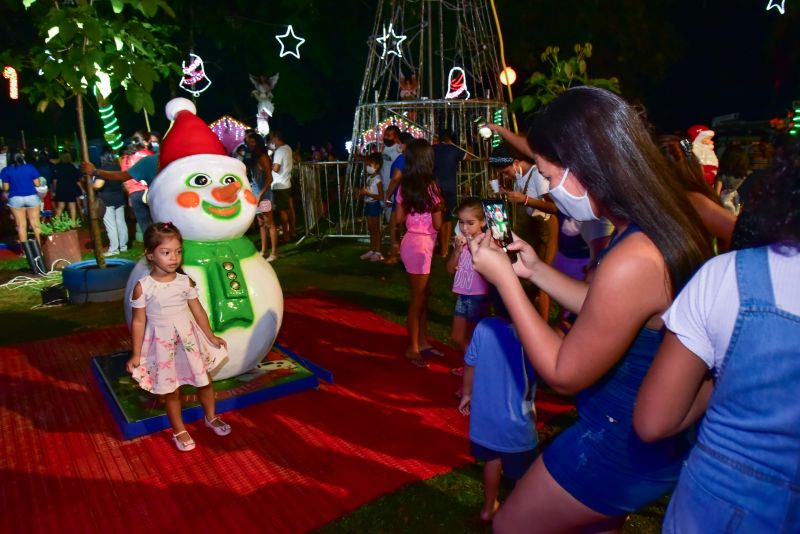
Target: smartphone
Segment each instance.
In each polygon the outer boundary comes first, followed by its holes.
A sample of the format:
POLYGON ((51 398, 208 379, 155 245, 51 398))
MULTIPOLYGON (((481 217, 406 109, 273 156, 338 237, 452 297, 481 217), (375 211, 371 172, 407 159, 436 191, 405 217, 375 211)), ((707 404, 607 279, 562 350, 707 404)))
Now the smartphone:
POLYGON ((511 224, 505 202, 499 199, 484 199, 482 203, 487 225, 495 242, 508 254, 513 264, 517 259, 517 252, 511 251, 506 247, 514 240, 511 233, 511 224))

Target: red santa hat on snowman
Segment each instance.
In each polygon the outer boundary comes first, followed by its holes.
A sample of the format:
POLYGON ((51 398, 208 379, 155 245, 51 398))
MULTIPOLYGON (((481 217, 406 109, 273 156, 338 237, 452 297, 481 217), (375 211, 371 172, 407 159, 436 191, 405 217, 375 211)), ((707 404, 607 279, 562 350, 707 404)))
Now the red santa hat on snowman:
POLYGON ((692 144, 692 151, 702 165, 704 176, 707 182, 713 187, 719 164, 718 159, 714 150, 713 138, 715 133, 712 129, 705 125, 699 124, 691 126, 688 130, 688 134, 692 144))
POLYGON ((219 139, 202 119, 198 118, 195 104, 186 98, 175 98, 168 102, 165 109, 168 120, 173 121, 160 147, 159 156, 159 169, 164 169, 171 163, 184 157, 202 154, 228 156, 227 152, 219 139))

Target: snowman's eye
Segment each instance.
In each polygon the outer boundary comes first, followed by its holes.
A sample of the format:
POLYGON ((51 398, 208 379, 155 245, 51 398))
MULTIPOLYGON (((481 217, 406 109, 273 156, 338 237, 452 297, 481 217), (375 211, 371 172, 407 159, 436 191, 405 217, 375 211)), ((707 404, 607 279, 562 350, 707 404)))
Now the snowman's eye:
POLYGON ((236 176, 232 175, 227 175, 223 177, 221 181, 222 183, 227 185, 236 182, 240 181, 239 180, 236 176))
POLYGON ((200 173, 192 175, 188 178, 186 182, 188 186, 198 188, 206 187, 211 183, 211 179, 207 175, 200 173))

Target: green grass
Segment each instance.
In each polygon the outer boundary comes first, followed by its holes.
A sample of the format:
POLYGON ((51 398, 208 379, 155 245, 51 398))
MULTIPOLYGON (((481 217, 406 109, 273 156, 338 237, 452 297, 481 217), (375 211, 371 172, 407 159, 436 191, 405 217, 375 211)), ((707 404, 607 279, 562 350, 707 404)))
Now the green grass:
MULTIPOLYGON (((285 293, 297 292, 310 288, 318 288, 371 310, 395 322, 404 323, 408 302, 407 278, 402 266, 359 261, 358 256, 366 249, 366 245, 349 240, 328 239, 321 247, 319 241, 312 239, 297 246, 284 244, 279 250, 280 258, 273 264, 285 293)), ((411 484, 373 501, 319 530, 326 533, 363 532, 456 532, 477 533, 490 532, 489 527, 479 521, 477 515, 482 503, 481 467, 469 465, 431 479, 411 484)), ((0 287, 0 324, 6 325, 2 343, 10 344, 59 336, 123 322, 122 306, 117 302, 42 308, 39 288, 23 288, 12 290, 0 287)), ((433 258, 428 329, 432 337, 448 343, 454 300, 451 290, 452 282, 443 259, 433 258)), ((625 526, 625 533, 658 533, 666 504, 664 500, 630 517, 625 526)), ((27 262, 22 259, 0 262, 0 284, 25 272, 27 262)), ((540 433, 540 439, 545 440, 555 435, 569 423, 570 417, 560 418, 540 433)), ((140 245, 121 256, 136 259, 143 253, 140 245)))

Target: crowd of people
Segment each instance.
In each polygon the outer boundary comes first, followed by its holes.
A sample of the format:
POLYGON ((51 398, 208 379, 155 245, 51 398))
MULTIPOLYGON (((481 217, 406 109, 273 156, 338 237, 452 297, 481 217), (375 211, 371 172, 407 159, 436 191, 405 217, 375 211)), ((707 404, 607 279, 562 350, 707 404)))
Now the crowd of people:
MULTIPOLYGON (((108 244, 104 254, 111 257, 128 250, 130 242, 135 239, 143 240, 144 233, 153 222, 146 200, 149 187, 158 178, 158 155, 161 138, 160 133, 137 130, 131 136, 127 145, 117 153, 107 145, 102 147, 97 158, 77 164, 69 147, 54 155, 46 149, 27 152, 21 149, 9 150, 3 147, 0 169, 3 193, 0 197, 0 212, 7 212, 17 232, 17 242, 26 243, 31 232, 36 243, 41 241, 40 222, 67 213, 70 219, 78 223, 87 216, 86 197, 87 182, 94 189, 108 244), (84 181, 83 176, 90 176, 90 182, 84 181)), ((242 160, 246 167, 249 183, 258 200, 257 220, 262 255, 271 262, 278 258, 278 243, 296 239, 297 162, 299 154, 294 154, 279 131, 272 131, 267 139, 250 129, 245 136, 244 143, 231 155, 242 160)))

